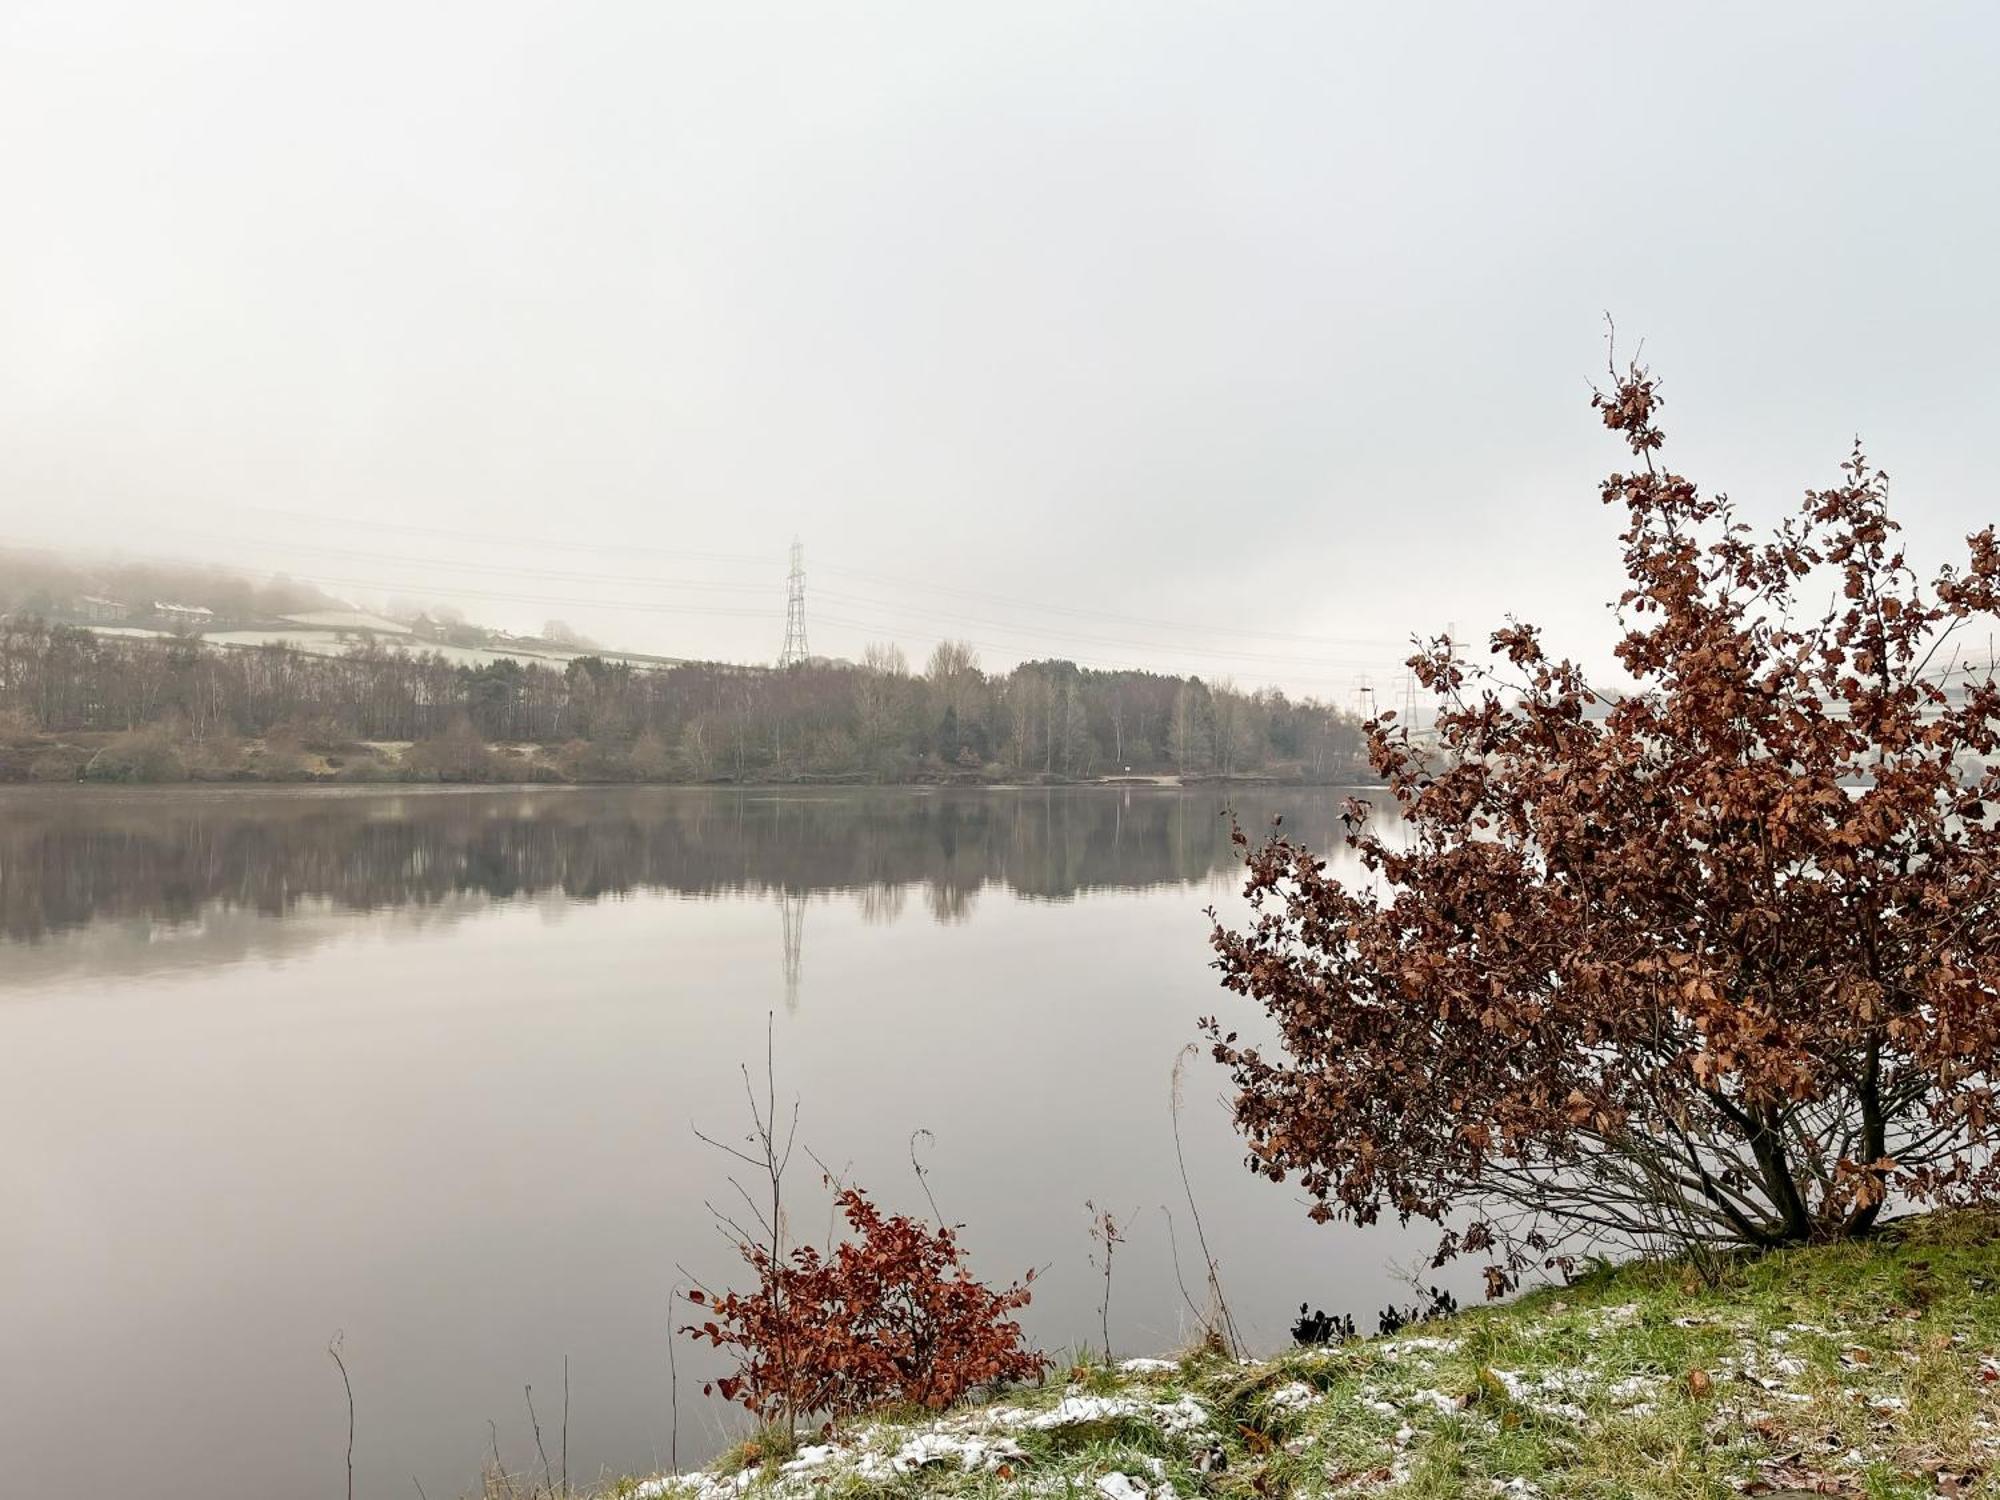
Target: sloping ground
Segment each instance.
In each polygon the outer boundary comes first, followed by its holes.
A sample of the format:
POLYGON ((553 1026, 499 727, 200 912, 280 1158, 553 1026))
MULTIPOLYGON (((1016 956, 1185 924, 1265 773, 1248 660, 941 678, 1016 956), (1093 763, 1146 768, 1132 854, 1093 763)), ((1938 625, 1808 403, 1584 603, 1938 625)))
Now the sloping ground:
POLYGON ((1380 1339, 1241 1364, 1211 1356, 1071 1369, 1044 1388, 1006 1392, 989 1404, 941 1414, 881 1418, 767 1457, 754 1442, 704 1473, 624 1482, 610 1493, 633 1500, 786 1500, 871 1494, 1079 1496, 1079 1500, 1193 1500, 1193 1496, 1382 1495, 1710 1496, 1811 1494, 2000 1496, 2000 1354, 2000 1220, 1964 1215, 1914 1220, 1867 1245, 1808 1249, 1726 1264, 1712 1286, 1684 1265, 1634 1265, 1380 1339))

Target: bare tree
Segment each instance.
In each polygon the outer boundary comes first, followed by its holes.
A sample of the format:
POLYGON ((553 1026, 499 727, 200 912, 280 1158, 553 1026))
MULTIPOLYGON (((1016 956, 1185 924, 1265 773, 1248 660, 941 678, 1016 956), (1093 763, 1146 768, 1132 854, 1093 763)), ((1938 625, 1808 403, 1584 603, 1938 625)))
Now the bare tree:
MULTIPOLYGON (((790 1120, 780 1133, 775 1090, 774 1013, 767 1013, 766 1075, 764 1097, 760 1103, 746 1064, 741 1069, 752 1124, 742 1149, 694 1129, 695 1137, 763 1175, 764 1201, 757 1200, 733 1174, 727 1180, 749 1210, 754 1230, 712 1204, 706 1205, 719 1226, 739 1244, 759 1244, 773 1266, 784 1264, 785 1251, 783 1182, 796 1143, 799 1109, 795 1098, 790 1120)), ((793 1353, 781 1336, 773 1352, 780 1390, 795 1390, 793 1353)), ((798 1412, 787 1399, 783 1413, 788 1437, 796 1439, 798 1412)), ((781 1300, 776 1310, 782 1325, 782 1283, 774 1294, 781 1300)))

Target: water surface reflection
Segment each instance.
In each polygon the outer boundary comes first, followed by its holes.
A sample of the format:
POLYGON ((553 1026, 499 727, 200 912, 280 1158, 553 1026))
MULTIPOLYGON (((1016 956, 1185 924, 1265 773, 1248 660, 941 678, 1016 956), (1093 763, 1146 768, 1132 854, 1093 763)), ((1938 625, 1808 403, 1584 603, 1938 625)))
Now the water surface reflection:
MULTIPOLYGON (((1258 825, 1275 816, 1335 856, 1340 793, 1278 790, 842 791, 63 790, 0 791, 0 1188, 10 1211, 0 1250, 0 1406, 10 1487, 26 1494, 274 1495, 323 1492, 341 1478, 346 1413, 323 1347, 340 1328, 360 1407, 356 1493, 459 1493, 477 1473, 493 1421, 510 1462, 531 1458, 520 1387, 557 1391, 566 1357, 573 1375, 572 1473, 652 1469, 672 1443, 666 1299, 679 1265, 724 1280, 731 1263, 701 1204, 726 1193, 725 1166, 689 1130, 730 1131, 743 1108, 738 1063, 762 1055, 766 1017, 775 1013, 781 1089, 801 1098, 804 1140, 897 1209, 928 1210, 908 1163, 912 1131, 931 1129, 930 1186, 988 1276, 1047 1266, 1026 1321, 1036 1342, 1060 1350, 1095 1334, 1100 1283, 1088 1264, 1086 1197, 1132 1216, 1110 1321, 1121 1350, 1153 1353, 1186 1334, 1162 1206, 1182 1204, 1166 1109, 1170 1074, 1199 1017, 1236 1003, 1214 987, 1202 907, 1238 899, 1225 808, 1258 825)), ((1245 1173, 1208 1064, 1196 1064, 1187 1093, 1187 1157, 1240 1319, 1268 1346, 1301 1300, 1367 1313, 1398 1290, 1391 1270, 1429 1238, 1312 1227, 1292 1194, 1245 1173)), ((700 1350, 682 1348, 682 1456, 713 1452, 727 1429, 699 1392, 700 1350)), ((799 1232, 823 1227, 824 1200, 800 1208, 799 1232)))
POLYGON ((778 905, 784 972, 796 999, 809 898, 853 892, 864 920, 892 924, 914 898, 936 922, 964 921, 989 885, 1032 900, 1072 900, 1095 891, 1210 884, 1234 871, 1228 819, 1232 811, 1253 829, 1284 812, 1292 829, 1325 848, 1337 840, 1335 798, 1263 789, 806 790, 733 792, 698 789, 241 789, 0 789, 0 941, 30 944, 92 928, 90 939, 0 965, 0 984, 35 982, 79 965, 118 974, 284 954, 321 942, 338 927, 315 919, 331 912, 398 912, 406 922, 452 922, 490 902, 549 897, 580 903, 657 891, 691 898, 766 897, 778 905), (274 927, 250 916, 294 918, 274 927))

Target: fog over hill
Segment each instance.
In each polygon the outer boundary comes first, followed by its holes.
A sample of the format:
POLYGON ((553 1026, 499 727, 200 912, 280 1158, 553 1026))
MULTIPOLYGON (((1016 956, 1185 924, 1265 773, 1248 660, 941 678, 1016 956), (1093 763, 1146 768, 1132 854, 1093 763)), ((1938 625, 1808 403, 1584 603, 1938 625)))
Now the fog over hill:
POLYGON ((1311 6, 706 8, 614 2, 562 13, 519 2, 404 8, 86 0, 13 6, 0 46, 0 129, 35 146, 0 158, 0 194, 23 231, 0 241, 0 540, 215 560, 294 578, 376 612, 406 594, 524 636, 554 616, 611 645, 674 657, 769 662, 783 640, 786 546, 805 541, 813 650, 846 659, 883 640, 920 660, 941 638, 970 640, 991 668, 1059 655, 1350 700, 1361 674, 1393 678, 1409 634, 1531 615, 1594 668, 1608 655, 1616 528, 1595 487, 1620 457, 1585 402, 1605 368, 1604 312, 1664 374, 1676 465, 1767 519, 1806 485, 1830 483, 1856 431, 1896 477, 1915 556, 1935 556, 1987 519, 1984 440, 2000 302, 1983 292, 2000 220, 1990 99, 2000 25, 1986 7, 1821 5, 1386 9, 1311 6))

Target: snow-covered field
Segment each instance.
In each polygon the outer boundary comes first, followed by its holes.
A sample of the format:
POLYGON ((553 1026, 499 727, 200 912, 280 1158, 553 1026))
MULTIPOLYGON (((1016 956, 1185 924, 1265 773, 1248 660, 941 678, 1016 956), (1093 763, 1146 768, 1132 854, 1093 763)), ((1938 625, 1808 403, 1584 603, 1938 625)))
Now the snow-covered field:
MULTIPOLYGON (((609 661, 629 660, 638 666, 661 665, 666 659, 613 652, 590 652, 552 647, 522 648, 465 647, 419 641, 406 634, 380 638, 384 646, 423 654, 435 653, 454 664, 478 668, 505 660, 543 663, 560 667, 582 655, 599 655, 609 661)), ((297 629, 209 631, 199 637, 204 643, 225 648, 255 648, 276 644, 310 655, 341 656, 366 637, 351 631, 301 628, 297 629)), ((113 637, 172 639, 173 632, 141 627, 90 625, 92 632, 113 637)))

